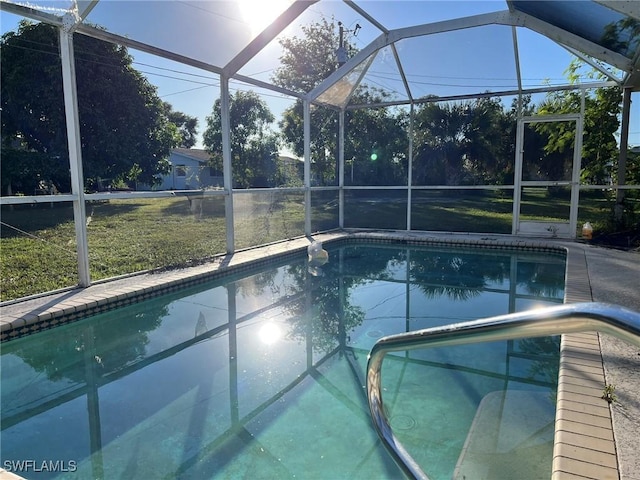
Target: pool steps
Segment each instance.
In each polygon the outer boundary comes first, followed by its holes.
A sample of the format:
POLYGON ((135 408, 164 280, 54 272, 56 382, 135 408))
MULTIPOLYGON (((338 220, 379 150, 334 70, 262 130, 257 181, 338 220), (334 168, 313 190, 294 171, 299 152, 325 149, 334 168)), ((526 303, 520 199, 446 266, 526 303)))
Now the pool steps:
POLYGON ((554 438, 554 414, 553 395, 546 392, 526 391, 504 391, 500 390, 485 395, 478 408, 453 474, 453 480, 490 480, 496 478, 518 478, 523 469, 538 478, 550 478, 552 466, 539 460, 548 458, 548 449, 554 438))
MULTIPOLYGON (((602 303, 583 302, 531 310, 451 325, 440 326, 382 337, 372 347, 367 366, 367 397, 375 429, 387 450, 409 478, 428 479, 423 469, 410 455, 395 436, 387 418, 383 400, 381 372, 385 355, 392 352, 474 343, 480 341, 485 342, 569 333, 577 333, 597 331, 612 335, 633 345, 640 346, 640 314, 617 306, 602 303)), ((564 337, 561 352, 565 356, 559 376, 558 396, 565 400, 568 395, 575 394, 577 401, 600 399, 601 406, 607 402, 603 397, 603 386, 599 381, 598 360, 595 350, 577 340, 564 337), (592 377, 578 379, 576 374, 582 378, 586 368, 571 368, 572 364, 592 368, 592 377)), ((559 441, 568 436, 567 432, 585 435, 607 442, 614 441, 609 418, 599 416, 600 426, 596 425, 591 412, 579 413, 563 404, 557 411, 555 427, 559 441)), ((596 456, 603 464, 599 465, 593 461, 582 473, 594 475, 599 479, 616 478, 617 470, 611 471, 609 457, 604 452, 594 453, 587 457, 596 456)), ((578 463, 575 458, 554 455, 554 465, 559 463, 560 472, 567 464, 578 463)), ((552 478, 559 477, 566 478, 554 469, 552 478)), ((527 415, 522 411, 522 424, 526 423, 527 415)))

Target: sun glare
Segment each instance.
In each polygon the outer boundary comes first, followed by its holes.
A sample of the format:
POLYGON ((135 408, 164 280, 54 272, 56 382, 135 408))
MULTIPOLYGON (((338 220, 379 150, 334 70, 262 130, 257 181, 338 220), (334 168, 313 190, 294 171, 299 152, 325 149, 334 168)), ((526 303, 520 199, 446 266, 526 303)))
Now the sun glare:
POLYGON ((242 17, 251 29, 252 35, 256 35, 266 28, 280 13, 282 13, 291 2, 287 0, 236 0, 239 6, 242 17))
POLYGON ((283 333, 280 327, 274 323, 270 322, 263 325, 260 329, 258 334, 260 339, 263 343, 267 345, 271 345, 278 341, 282 337, 283 333))

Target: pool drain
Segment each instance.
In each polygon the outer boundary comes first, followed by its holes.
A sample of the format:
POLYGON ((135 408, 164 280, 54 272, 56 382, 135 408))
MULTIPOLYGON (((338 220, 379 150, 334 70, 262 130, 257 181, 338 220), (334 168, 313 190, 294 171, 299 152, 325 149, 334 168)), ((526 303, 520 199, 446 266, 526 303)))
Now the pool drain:
POLYGON ((383 332, 379 330, 371 330, 366 333, 367 336, 373 338, 379 338, 383 336, 383 332))
POLYGON ((409 430, 413 429, 416 425, 416 421, 411 417, 407 415, 398 415, 393 417, 389 420, 390 424, 393 429, 402 430, 409 430))

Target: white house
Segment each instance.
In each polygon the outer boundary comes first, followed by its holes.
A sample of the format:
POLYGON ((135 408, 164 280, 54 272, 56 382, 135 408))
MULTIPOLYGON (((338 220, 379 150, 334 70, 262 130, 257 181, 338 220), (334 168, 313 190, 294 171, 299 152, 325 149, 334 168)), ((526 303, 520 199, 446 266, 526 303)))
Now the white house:
POLYGON ((210 157, 209 153, 205 149, 183 148, 176 148, 171 151, 169 161, 171 166, 171 170, 168 174, 161 176, 161 184, 154 188, 161 190, 180 190, 199 189, 223 186, 223 180, 222 173, 214 171, 208 164, 210 157))

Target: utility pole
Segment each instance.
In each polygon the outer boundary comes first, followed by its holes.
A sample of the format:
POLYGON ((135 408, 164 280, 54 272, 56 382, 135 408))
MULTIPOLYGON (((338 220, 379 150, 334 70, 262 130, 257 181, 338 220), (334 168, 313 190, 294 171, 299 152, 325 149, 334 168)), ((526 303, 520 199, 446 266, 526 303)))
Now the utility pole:
POLYGON ((338 24, 339 28, 339 45, 336 51, 337 58, 339 67, 343 65, 347 62, 348 58, 348 53, 346 48, 344 44, 344 36, 345 32, 351 32, 356 37, 361 28, 360 24, 356 24, 353 30, 349 30, 344 28, 343 24, 339 20, 338 24))
POLYGON ((339 45, 336 53, 339 67, 346 63, 348 56, 346 48, 344 46, 344 27, 341 21, 338 22, 339 30, 339 45))

